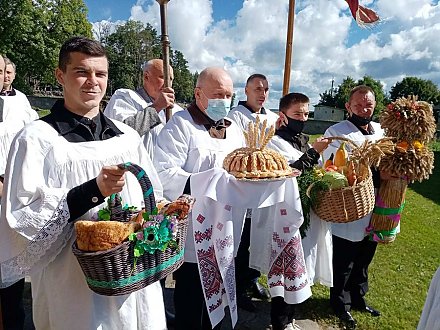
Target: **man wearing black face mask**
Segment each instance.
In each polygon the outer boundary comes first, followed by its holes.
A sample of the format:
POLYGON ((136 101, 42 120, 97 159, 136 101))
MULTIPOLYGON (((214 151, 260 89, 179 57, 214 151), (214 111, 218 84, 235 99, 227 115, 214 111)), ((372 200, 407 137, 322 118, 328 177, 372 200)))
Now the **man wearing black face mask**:
MULTIPOLYGON (((280 114, 280 118, 277 123, 277 128, 275 134, 287 142, 297 150, 304 154, 295 161, 290 163, 291 167, 301 170, 301 171, 312 167, 318 163, 320 154, 328 145, 328 141, 323 138, 318 138, 311 147, 308 142, 310 137, 302 132, 309 115, 309 99, 306 95, 299 93, 289 93, 281 98, 279 106, 280 114)), ((288 157, 290 160, 292 157, 288 157)))
MULTIPOLYGON (((350 312, 353 309, 368 313, 372 316, 380 316, 380 312, 374 309, 367 304, 364 297, 368 290, 368 268, 375 254, 377 243, 369 240, 367 229, 371 217, 371 213, 365 217, 349 223, 332 223, 333 259, 333 286, 330 290, 330 304, 336 315, 350 328, 355 328, 356 322, 350 312)), ((354 88, 350 93, 349 100, 345 105, 349 115, 348 119, 343 121, 328 128, 324 136, 340 136, 348 138, 359 145, 368 140, 374 141, 383 137, 384 133, 379 123, 371 121, 376 104, 374 92, 370 87, 362 85, 354 88)), ((324 154, 325 159, 339 147, 340 141, 333 141, 324 154)), ((379 172, 372 169, 374 185, 377 189, 380 182, 379 172)))
MULTIPOLYGON (((302 171, 318 164, 321 152, 326 148, 329 143, 327 139, 320 137, 310 147, 309 136, 302 132, 309 115, 309 99, 306 95, 299 93, 290 93, 282 97, 279 104, 280 118, 277 122, 275 135, 267 146, 279 152, 289 161, 291 167, 298 169, 302 171)), ((310 226, 307 230, 305 239, 300 238, 299 230, 292 235, 301 241, 302 253, 296 254, 295 259, 298 264, 298 270, 307 269, 304 288, 310 286, 315 281, 326 284, 331 282, 330 258, 326 258, 327 267, 320 260, 320 269, 316 269, 318 245, 327 251, 331 251, 331 242, 320 239, 322 237, 329 237, 330 234, 322 234, 322 230, 326 233, 330 230, 321 224, 322 220, 310 218, 310 226), (303 266, 301 262, 306 262, 303 266)), ((301 293, 301 289, 297 288, 294 295, 288 299, 278 296, 271 298, 271 330, 297 329, 294 319, 295 305, 303 302, 305 297, 301 293)), ((301 279, 303 275, 298 271, 294 276, 301 279)))

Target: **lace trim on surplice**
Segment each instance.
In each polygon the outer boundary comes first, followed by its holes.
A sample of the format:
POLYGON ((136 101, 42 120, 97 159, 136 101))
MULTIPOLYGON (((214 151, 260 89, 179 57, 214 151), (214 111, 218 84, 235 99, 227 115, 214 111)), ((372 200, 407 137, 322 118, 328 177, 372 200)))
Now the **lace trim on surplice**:
POLYGON ((1 264, 1 275, 0 288, 10 286, 31 272, 41 270, 54 260, 56 256, 60 253, 70 239, 73 232, 73 225, 68 224, 70 214, 67 205, 66 197, 63 197, 57 207, 54 211, 51 217, 44 226, 20 254, 2 263, 1 264))

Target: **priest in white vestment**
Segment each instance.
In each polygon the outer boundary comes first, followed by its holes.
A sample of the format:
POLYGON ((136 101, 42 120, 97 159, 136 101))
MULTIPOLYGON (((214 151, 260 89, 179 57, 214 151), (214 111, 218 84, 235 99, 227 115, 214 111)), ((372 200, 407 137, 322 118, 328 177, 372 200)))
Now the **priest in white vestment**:
MULTIPOLYGON (((201 172, 217 167, 222 167, 223 160, 227 154, 236 149, 244 146, 244 138, 242 132, 236 124, 224 118, 228 113, 233 90, 233 84, 231 78, 222 68, 207 68, 200 73, 194 93, 195 101, 186 110, 176 113, 165 126, 159 135, 154 157, 154 162, 164 189, 164 197, 173 200, 183 193, 191 193, 191 175, 201 172)), ((199 275, 196 252, 194 242, 193 227, 190 220, 185 248, 185 261, 182 267, 175 272, 176 285, 174 295, 176 315, 176 329, 210 329, 211 325, 199 275)), ((234 228, 234 233, 241 234, 241 228, 234 228)), ((215 330, 220 328, 221 323, 213 325, 215 330)), ((238 236, 234 242, 239 242, 238 236)))
MULTIPOLYGON (((368 228, 372 213, 360 219, 347 223, 332 223, 333 263, 333 286, 330 290, 330 304, 334 312, 349 328, 357 324, 350 312, 352 308, 369 314, 374 317, 380 316, 380 312, 368 305, 364 297, 368 290, 368 268, 375 254, 377 243, 369 239, 368 228)), ((329 127, 324 134, 325 137, 343 137, 349 139, 359 146, 366 140, 374 141, 384 137, 384 132, 379 123, 373 122, 372 117, 376 104, 374 92, 370 87, 362 85, 354 88, 350 93, 349 99, 345 106, 349 115, 348 119, 329 127)), ((331 153, 335 154, 341 142, 335 139, 324 152, 324 159, 328 159, 331 153)), ((378 188, 380 181, 380 172, 372 167, 374 187, 378 188)))
POLYGON ((15 138, 12 145, 5 176, 0 227, 0 251, 1 281, 5 283, 12 282, 28 274, 32 277, 33 319, 36 329, 113 329, 117 330, 166 329, 166 325, 162 293, 159 281, 131 294, 116 296, 105 296, 94 293, 88 287, 83 273, 70 247, 75 240, 74 221, 78 219, 94 219, 99 209, 105 206, 105 197, 120 191, 123 202, 141 208, 143 200, 141 189, 135 177, 131 173, 126 174, 115 165, 131 161, 142 166, 149 176, 157 197, 162 196, 162 187, 138 133, 123 123, 110 120, 99 111, 99 104, 107 87, 108 63, 104 48, 98 42, 82 37, 74 37, 63 43, 55 76, 63 87, 64 99, 57 102, 48 115, 27 125, 15 138))
MULTIPOLYGON (((125 123, 136 130, 142 137, 146 148, 152 160, 154 156, 153 150, 157 142, 157 138, 165 123, 165 109, 172 106, 172 114, 183 109, 179 105, 175 103, 174 90, 170 87, 164 88, 163 63, 162 59, 153 59, 145 63, 143 70, 143 86, 134 91, 129 89, 119 89, 115 91, 104 111, 107 116, 125 123), (159 122, 156 118, 156 112, 160 120, 159 122), (155 127, 150 130, 151 125, 155 127)), ((169 66, 170 74, 170 80, 173 81, 173 69, 169 66)))

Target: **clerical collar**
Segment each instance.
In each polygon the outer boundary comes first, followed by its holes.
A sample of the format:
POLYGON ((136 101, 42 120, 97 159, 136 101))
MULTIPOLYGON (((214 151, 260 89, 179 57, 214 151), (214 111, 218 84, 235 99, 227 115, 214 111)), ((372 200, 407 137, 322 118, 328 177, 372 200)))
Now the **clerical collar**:
MULTIPOLYGON (((247 101, 239 101, 238 105, 242 105, 243 106, 251 112, 251 113, 255 113, 251 107, 245 102, 247 101)), ((257 114, 267 114, 267 113, 264 107, 261 107, 260 112, 257 114)))
POLYGON ((98 140, 104 140, 118 135, 123 134, 110 119, 109 119, 100 111, 98 115, 91 119, 78 115, 65 108, 64 104, 64 100, 57 100, 51 110, 51 113, 41 119, 53 127, 58 133, 66 138, 70 142, 82 142, 98 140))
POLYGON ((2 90, 0 93, 1 96, 16 96, 16 92, 14 88, 10 87, 12 88, 9 90, 2 90))
POLYGON ((209 133, 211 137, 215 138, 224 139, 226 136, 226 129, 232 124, 228 119, 224 118, 216 122, 213 120, 202 111, 198 107, 194 101, 187 109, 191 116, 195 124, 199 125, 203 125, 209 133))

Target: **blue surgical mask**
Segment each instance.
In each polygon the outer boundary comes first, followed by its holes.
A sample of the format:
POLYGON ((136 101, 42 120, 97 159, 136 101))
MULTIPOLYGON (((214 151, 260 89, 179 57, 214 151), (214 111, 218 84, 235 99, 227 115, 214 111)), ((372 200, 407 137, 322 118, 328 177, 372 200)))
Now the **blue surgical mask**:
POLYGON ((212 120, 217 121, 226 117, 230 110, 231 100, 229 99, 208 99, 208 106, 206 110, 206 113, 212 120))

